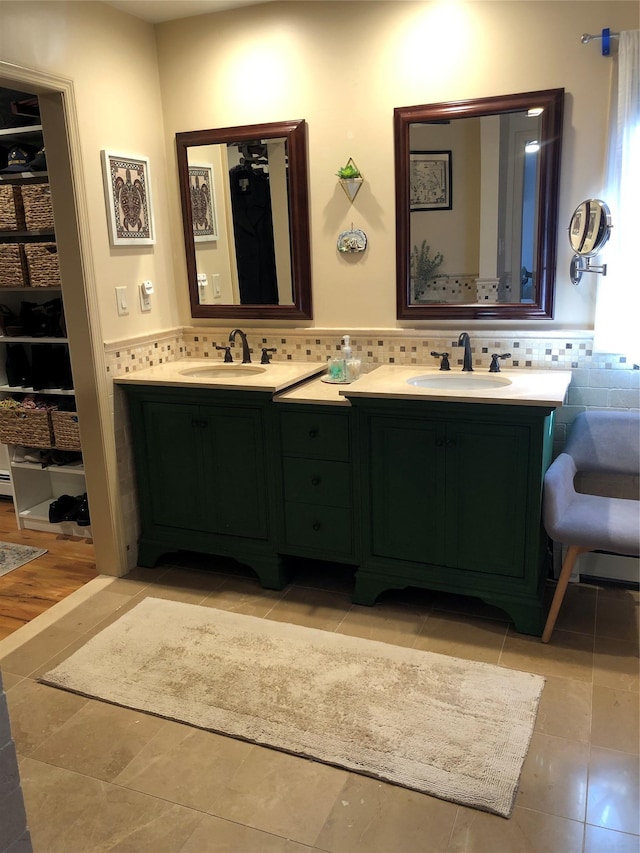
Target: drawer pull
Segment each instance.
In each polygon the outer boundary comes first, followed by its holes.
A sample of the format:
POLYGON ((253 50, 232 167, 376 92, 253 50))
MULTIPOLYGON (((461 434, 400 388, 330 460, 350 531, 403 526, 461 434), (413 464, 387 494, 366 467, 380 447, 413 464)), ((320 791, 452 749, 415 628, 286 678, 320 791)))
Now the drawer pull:
POLYGON ((321 478, 318 476, 313 476, 311 479, 311 483, 313 486, 317 486, 321 483, 321 478))
POLYGON ((311 439, 316 438, 318 434, 318 430, 315 428, 311 428, 313 429, 310 429, 308 434, 311 439))
POLYGON ((321 529, 321 523, 317 521, 312 524, 312 529, 317 532, 318 531, 321 529))

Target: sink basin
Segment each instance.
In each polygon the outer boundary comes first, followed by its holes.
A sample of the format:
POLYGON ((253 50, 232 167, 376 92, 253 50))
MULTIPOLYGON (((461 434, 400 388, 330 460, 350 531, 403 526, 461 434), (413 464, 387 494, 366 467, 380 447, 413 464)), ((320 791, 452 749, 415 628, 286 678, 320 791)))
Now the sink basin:
POLYGON ((266 368, 262 367, 247 365, 222 365, 212 366, 203 366, 190 368, 179 371, 180 375, 196 378, 208 378, 212 379, 229 378, 239 378, 252 375, 257 375, 265 372, 266 368))
POLYGON ((476 390, 480 391, 494 389, 507 386, 512 384, 511 380, 505 377, 484 374, 452 373, 444 372, 437 374, 429 374, 412 377, 405 381, 409 384, 421 388, 426 388, 446 390, 476 390))

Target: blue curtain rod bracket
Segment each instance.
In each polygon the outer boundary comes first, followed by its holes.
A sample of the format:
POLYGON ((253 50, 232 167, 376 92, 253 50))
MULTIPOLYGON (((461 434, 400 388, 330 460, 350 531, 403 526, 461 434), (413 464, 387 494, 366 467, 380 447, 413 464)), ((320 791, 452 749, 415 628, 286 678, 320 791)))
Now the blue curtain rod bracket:
POLYGON ((585 33, 581 37, 581 43, 586 44, 592 40, 599 39, 602 39, 601 50, 603 56, 610 56, 611 52, 611 38, 619 38, 619 33, 612 33, 609 28, 604 28, 599 36, 585 33))

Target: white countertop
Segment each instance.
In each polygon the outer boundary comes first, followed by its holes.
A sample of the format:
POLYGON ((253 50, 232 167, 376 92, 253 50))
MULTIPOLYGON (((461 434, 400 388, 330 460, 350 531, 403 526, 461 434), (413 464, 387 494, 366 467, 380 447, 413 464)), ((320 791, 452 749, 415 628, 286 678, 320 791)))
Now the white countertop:
POLYGON ((186 358, 135 371, 129 374, 114 377, 114 383, 197 388, 206 389, 259 391, 275 393, 326 370, 326 364, 319 362, 296 362, 292 361, 272 362, 268 365, 253 363, 245 367, 259 369, 259 373, 242 373, 243 366, 238 363, 228 364, 212 359, 200 359, 186 358), (199 370, 214 369, 220 371, 220 375, 213 377, 187 375, 182 371, 199 370))
POLYGON ((247 390, 273 393, 277 402, 326 405, 350 405, 349 397, 368 397, 510 405, 562 406, 571 378, 571 371, 557 370, 507 369, 491 375, 487 369, 464 373, 457 368, 445 373, 430 365, 382 365, 349 384, 331 384, 322 381, 318 374, 326 372, 326 364, 319 362, 273 362, 268 365, 251 364, 245 367, 262 371, 258 373, 242 373, 245 366, 208 359, 187 358, 140 370, 113 378, 117 384, 129 384, 235 390, 247 390), (454 386, 425 388, 409 384, 406 380, 417 376, 432 378, 454 386), (508 380, 509 384, 496 387, 483 387, 482 380, 495 378, 508 380), (215 369, 217 375, 213 377, 188 375, 183 371, 215 369), (478 387, 465 387, 478 379, 478 387), (459 381, 465 388, 455 386, 459 381))
POLYGON ((340 390, 345 388, 347 384, 335 384, 323 382, 321 378, 315 377, 309 380, 277 394, 274 398, 274 402, 326 405, 350 406, 351 404, 348 399, 340 394, 340 390))
POLYGON ((448 372, 430 366, 393 364, 380 366, 349 385, 338 386, 340 395, 413 400, 435 400, 451 402, 516 405, 550 406, 555 408, 562 406, 571 378, 571 371, 559 370, 508 369, 492 375, 486 370, 474 370, 471 374, 454 369, 448 372), (479 380, 477 388, 422 388, 410 384, 406 381, 415 376, 443 377, 443 381, 453 384, 458 380, 479 380), (509 380, 509 384, 494 388, 481 386, 483 378, 500 378, 509 380))

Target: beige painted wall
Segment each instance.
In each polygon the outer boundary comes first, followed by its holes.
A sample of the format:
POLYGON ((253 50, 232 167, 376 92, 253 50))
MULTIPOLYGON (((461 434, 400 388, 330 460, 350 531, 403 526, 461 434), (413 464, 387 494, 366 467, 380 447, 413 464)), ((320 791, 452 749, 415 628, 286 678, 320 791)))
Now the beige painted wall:
POLYGON ((174 326, 176 321, 175 289, 173 279, 173 245, 167 208, 165 151, 154 30, 153 26, 98 2, 30 2, 0 2, 0 57, 3 61, 44 71, 73 80, 80 131, 84 178, 89 206, 88 211, 100 322, 104 339, 108 341, 174 326), (148 247, 112 248, 109 243, 100 156, 101 149, 149 156, 155 218, 156 244, 148 247), (151 314, 140 314, 136 286, 145 279, 153 280, 157 294, 151 314), (117 317, 114 289, 116 285, 127 285, 130 313, 126 317, 117 317))
POLYGON ((0 57, 5 61, 65 76, 74 80, 80 131, 100 325, 106 342, 146 334, 190 322, 181 233, 174 142, 175 131, 305 117, 309 125, 314 326, 326 328, 393 328, 400 325, 395 318, 395 236, 392 114, 395 106, 554 87, 566 88, 565 131, 560 198, 559 267, 555 320, 550 324, 530 323, 528 328, 592 328, 596 275, 575 289, 567 280, 569 253, 564 224, 581 198, 600 194, 611 59, 601 57, 598 43, 580 44, 581 32, 638 27, 638 5, 634 2, 577 0, 569 2, 510 2, 485 0, 456 4, 421 2, 279 2, 152 26, 97 2, 1 2, 0 57), (154 247, 117 249, 109 247, 99 153, 102 147, 150 157, 157 241, 154 247), (366 178, 354 204, 349 205, 333 174, 351 155, 366 178), (355 261, 336 252, 336 236, 351 224, 368 232, 369 249, 355 261), (156 284, 152 313, 139 313, 136 287, 145 278, 156 284), (116 315, 114 286, 128 287, 130 315, 116 315))
MULTIPOLYGON (((156 30, 169 166, 170 211, 177 211, 177 182, 172 163, 172 138, 176 131, 305 117, 309 126, 314 326, 331 328, 392 328, 400 325, 395 318, 395 243, 392 115, 396 106, 559 87, 566 89, 565 131, 560 195, 559 268, 555 320, 550 324, 529 323, 528 328, 592 328, 596 275, 577 289, 570 284, 567 273, 570 256, 565 226, 580 199, 600 194, 611 59, 602 57, 598 43, 580 44, 582 32, 598 33, 607 25, 614 31, 638 27, 637 2, 492 2, 443 3, 384 1, 380 2, 282 2, 162 24, 156 30), (366 178, 353 206, 349 205, 333 174, 351 155, 366 178), (336 252, 336 237, 352 223, 367 232, 370 246, 357 262, 336 252)), ((176 275, 179 282, 184 278, 183 257, 176 251, 176 275)), ((189 319, 185 288, 180 289, 182 318, 189 319)))

